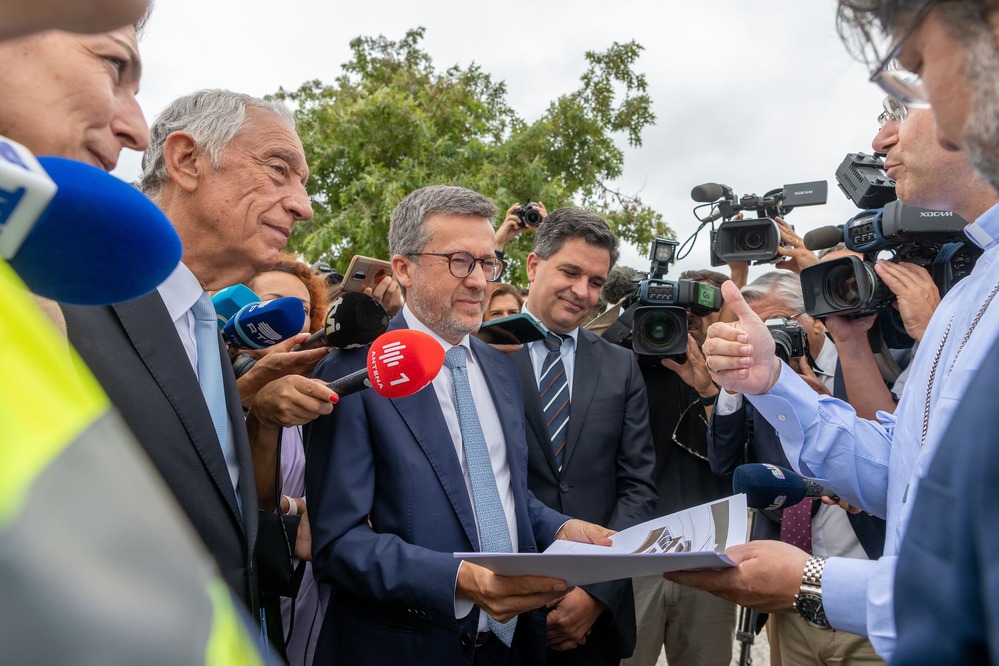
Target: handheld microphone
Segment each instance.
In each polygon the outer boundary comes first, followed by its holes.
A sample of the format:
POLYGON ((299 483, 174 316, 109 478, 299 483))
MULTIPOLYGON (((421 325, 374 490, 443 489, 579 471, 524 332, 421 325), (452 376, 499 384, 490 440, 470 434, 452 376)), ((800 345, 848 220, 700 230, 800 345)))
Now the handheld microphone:
POLYGON ((181 258, 181 242, 171 223, 153 202, 134 187, 95 167, 76 161, 55 157, 36 158, 23 146, 0 136, 0 257, 5 258, 33 292, 45 297, 77 305, 104 305, 132 299, 150 292, 171 274, 181 258))
POLYGON ((440 344, 430 336, 422 332, 409 329, 398 329, 379 336, 367 351, 367 367, 326 384, 341 397, 369 388, 373 389, 381 396, 389 398, 400 398, 414 394, 429 384, 436 376, 443 365, 445 353, 440 344))
POLYGON ((323 347, 349 348, 369 344, 387 331, 389 320, 388 315, 381 304, 369 295, 359 292, 343 292, 330 304, 324 327, 304 341, 294 347, 293 351, 313 349, 323 347))
POLYGON ((301 299, 294 297, 283 297, 270 301, 253 303, 242 308, 223 327, 222 332, 226 343, 241 349, 261 349, 272 346, 300 332, 305 322, 305 314, 301 299))
POLYGON ((218 291, 211 298, 212 304, 217 314, 219 328, 223 329, 226 323, 245 306, 260 302, 260 298, 249 288, 242 284, 236 284, 218 291))
POLYGON ((707 203, 716 201, 724 197, 732 191, 728 186, 716 183, 705 183, 694 187, 691 191, 691 198, 695 201, 707 203))
POLYGON ((832 247, 844 241, 843 225, 837 225, 835 226, 826 226, 817 228, 806 233, 802 239, 806 248, 813 251, 820 250, 832 247))
POLYGON ((805 478, 786 468, 766 463, 742 464, 733 473, 733 492, 747 494, 747 504, 750 508, 773 510, 796 504, 806 497, 815 497, 828 496, 838 500, 837 495, 812 480, 805 478))

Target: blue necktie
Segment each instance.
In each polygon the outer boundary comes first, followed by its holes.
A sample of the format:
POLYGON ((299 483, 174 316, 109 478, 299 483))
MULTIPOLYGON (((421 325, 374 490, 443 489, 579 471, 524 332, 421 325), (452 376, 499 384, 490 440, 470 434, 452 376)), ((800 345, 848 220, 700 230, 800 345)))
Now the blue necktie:
POLYGON ((195 335, 198 358, 198 374, 199 382, 212 418, 224 458, 228 456, 229 445, 228 415, 222 378, 219 348, 217 316, 208 294, 204 292, 191 309, 195 317, 195 335))
POLYGON ((564 460, 570 412, 570 399, 566 371, 561 356, 562 337, 554 333, 549 333, 543 341, 548 353, 544 360, 539 380, 539 393, 557 469, 561 472, 564 460))
MULTIPOLYGON (((465 348, 457 344, 446 352, 445 364, 451 371, 460 432, 471 484, 473 501, 477 519, 481 552, 512 552, 512 544, 486 443, 475 407, 467 374, 465 348)), ((487 621, 489 628, 505 645, 510 646, 516 626, 516 617, 506 623, 501 623, 488 616, 487 621)))

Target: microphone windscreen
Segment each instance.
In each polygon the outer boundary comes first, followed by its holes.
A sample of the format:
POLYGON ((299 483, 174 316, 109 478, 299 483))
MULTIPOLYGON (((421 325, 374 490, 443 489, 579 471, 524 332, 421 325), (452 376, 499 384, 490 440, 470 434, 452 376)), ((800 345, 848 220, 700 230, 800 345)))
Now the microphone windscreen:
POLYGON ((725 186, 715 183, 705 183, 694 187, 691 191, 691 196, 692 200, 700 202, 713 202, 724 197, 726 189, 725 186))
POLYGON ((844 235, 842 226, 824 226, 810 231, 805 234, 803 238, 804 244, 807 249, 814 251, 833 247, 838 244, 844 241, 844 235))
POLYGON ((752 463, 738 466, 733 475, 733 492, 738 493, 745 493, 747 497, 747 505, 751 508, 772 510, 796 504, 806 497, 807 487, 802 477, 790 470, 775 465, 762 463, 752 463))
POLYGON ((283 297, 270 301, 250 304, 241 309, 225 325, 222 332, 227 343, 242 349, 261 349, 272 346, 302 331, 305 321, 305 312, 301 299, 294 297, 283 297))
POLYGON ((388 315, 383 307, 375 298, 360 292, 343 292, 330 304, 321 338, 321 344, 331 347, 342 348, 370 344, 387 331, 389 321, 388 315))
POLYGON ((78 305, 103 305, 134 299, 152 291, 174 270, 181 258, 182 248, 180 240, 171 223, 155 204, 136 188, 91 165, 56 157, 42 157, 37 160, 58 188, 54 196, 11 259, 10 264, 33 292, 55 300, 78 305))
POLYGON ((223 329, 225 325, 235 314, 248 305, 259 302, 260 298, 249 288, 242 284, 236 284, 218 291, 210 298, 217 315, 219 328, 223 329))
POLYGON ((425 333, 410 329, 397 329, 379 336, 372 344, 367 355, 368 376, 372 388, 381 396, 391 398, 405 397, 416 393, 429 384, 437 375, 443 365, 445 354, 444 350, 438 342, 425 333))

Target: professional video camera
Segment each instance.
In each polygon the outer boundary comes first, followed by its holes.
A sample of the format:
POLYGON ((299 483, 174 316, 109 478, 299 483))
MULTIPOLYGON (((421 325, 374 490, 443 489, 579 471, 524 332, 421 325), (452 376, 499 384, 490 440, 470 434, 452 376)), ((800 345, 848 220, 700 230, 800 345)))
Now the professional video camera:
POLYGON ((519 226, 522 227, 528 226, 535 227, 539 225, 543 218, 539 208, 539 204, 535 202, 528 202, 520 206, 514 213, 520 219, 519 226))
POLYGON ((803 328, 793 319, 780 317, 768 319, 765 323, 775 343, 775 355, 786 363, 791 359, 806 356, 809 350, 807 337, 803 328))
POLYGON ((779 216, 784 217, 796 206, 806 206, 826 204, 828 185, 824 180, 786 185, 782 188, 771 190, 764 195, 748 194, 739 198, 729 186, 713 183, 707 183, 694 187, 691 192, 692 200, 716 204, 717 209, 710 215, 701 219, 702 224, 724 218, 718 229, 711 232, 712 266, 719 266, 731 262, 771 263, 779 259, 778 250, 781 244, 780 229, 773 218, 779 216), (754 210, 758 218, 736 220, 730 219, 740 212, 754 210))
POLYGON ((688 280, 669 280, 663 279, 674 258, 677 242, 665 239, 654 239, 650 254, 650 272, 636 281, 636 288, 626 302, 624 313, 604 332, 603 337, 614 343, 628 346, 641 356, 660 358, 685 353, 687 342, 687 310, 700 316, 720 310, 723 302, 718 288, 688 280))
POLYGON ((890 261, 911 263, 927 268, 942 295, 971 272, 982 250, 968 241, 963 231, 968 222, 954 213, 911 207, 894 200, 894 181, 887 177, 880 159, 858 153, 848 155, 835 174, 841 188, 858 206, 883 203, 883 208, 863 211, 843 225, 822 227, 805 234, 804 243, 811 250, 825 249, 843 242, 847 249, 863 254, 865 259, 849 256, 813 265, 800 273, 806 311, 813 316, 842 315, 862 316, 875 313, 888 307, 896 297, 874 272, 874 262, 881 251, 891 251, 890 261))

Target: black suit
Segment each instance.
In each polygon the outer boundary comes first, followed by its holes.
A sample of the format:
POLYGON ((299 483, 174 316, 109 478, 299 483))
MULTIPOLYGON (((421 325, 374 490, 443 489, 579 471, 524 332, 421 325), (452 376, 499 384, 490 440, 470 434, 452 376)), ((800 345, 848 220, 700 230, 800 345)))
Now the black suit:
POLYGON ((219 338, 228 413, 232 426, 234 448, 240 469, 239 488, 242 516, 211 417, 196 376, 158 291, 138 299, 109 307, 84 307, 63 305, 69 339, 82 356, 159 471, 218 564, 225 580, 252 612, 258 605, 252 555, 257 535, 257 501, 250 451, 240 399, 227 355, 219 338))
MULTIPOLYGON (((655 456, 648 420, 648 403, 644 383, 633 353, 610 343, 584 329, 579 329, 575 354, 568 433, 562 471, 558 472, 540 401, 536 377, 527 347, 513 354, 524 392, 528 449, 528 488, 546 505, 567 515, 620 530, 652 519, 657 496, 653 475, 655 456)), ((582 647, 549 656, 579 664, 616 663, 633 652, 635 643, 635 609, 630 579, 585 586, 585 590, 609 609, 595 623, 590 637, 582 647)))

